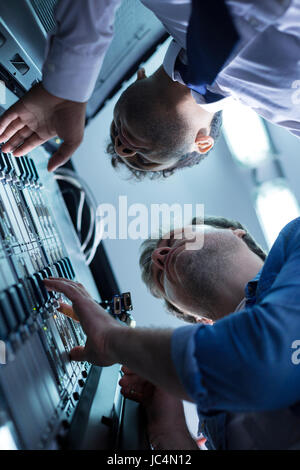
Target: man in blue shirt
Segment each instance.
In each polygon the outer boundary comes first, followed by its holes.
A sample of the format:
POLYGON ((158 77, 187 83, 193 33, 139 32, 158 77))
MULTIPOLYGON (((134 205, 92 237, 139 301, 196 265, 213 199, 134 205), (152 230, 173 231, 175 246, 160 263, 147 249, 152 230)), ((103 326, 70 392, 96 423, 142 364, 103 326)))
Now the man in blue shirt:
POLYGON ((121 363, 158 386, 182 399, 188 399, 195 402, 201 415, 211 416, 222 411, 237 412, 263 411, 291 407, 295 413, 300 397, 300 369, 295 358, 294 346, 299 338, 300 306, 300 217, 291 222, 282 230, 264 263, 254 296, 250 297, 243 309, 233 315, 229 315, 244 296, 244 286, 260 269, 261 259, 244 244, 242 231, 204 228, 204 241, 195 231, 194 238, 177 239, 163 250, 159 281, 167 296, 177 308, 181 308, 178 296, 182 288, 186 293, 186 305, 192 314, 198 307, 188 293, 193 281, 193 266, 195 261, 210 259, 216 253, 225 253, 223 264, 216 263, 215 282, 203 286, 216 289, 215 304, 207 301, 204 291, 199 290, 199 299, 205 298, 200 315, 207 316, 208 311, 223 317, 213 326, 200 324, 180 328, 175 330, 141 329, 132 330, 121 326, 106 314, 80 284, 61 279, 45 280, 46 288, 64 293, 73 303, 73 316, 79 319, 88 337, 86 346, 71 351, 71 359, 79 361, 85 360, 103 366, 121 363), (185 280, 190 269, 192 274, 188 285, 185 280))
MULTIPOLYGON (((280 449, 299 448, 300 442, 300 416, 296 416, 289 408, 273 412, 255 413, 221 413, 204 416, 199 412, 200 422, 199 431, 208 438, 207 447, 213 449, 280 449)), ((150 441, 154 445, 164 449, 180 449, 195 445, 188 432, 185 422, 180 401, 176 401, 173 397, 154 387, 125 368, 125 376, 121 379, 122 393, 127 397, 140 402, 144 405, 147 414, 148 430, 150 441)), ((152 294, 157 297, 163 298, 169 311, 182 320, 193 323, 198 322, 213 323, 210 318, 201 318, 198 314, 192 315, 184 309, 185 297, 181 299, 181 310, 176 307, 165 294, 158 281, 165 250, 173 243, 171 239, 181 230, 178 229, 167 236, 151 237, 143 243, 140 261, 143 279, 152 294)), ((254 253, 264 262, 266 255, 247 231, 240 223, 220 217, 205 217, 204 220, 193 219, 192 225, 206 225, 221 229, 231 229, 240 235, 247 246, 254 253)), ((242 310, 245 306, 255 303, 256 289, 260 277, 260 273, 250 280, 251 275, 249 271, 249 281, 246 286, 244 299, 237 305, 235 312, 242 310)), ((222 265, 222 257, 225 253, 215 253, 205 267, 203 266, 204 254, 197 270, 209 280, 213 278, 217 290, 217 280, 213 272, 216 256, 219 256, 219 270, 222 265)), ((193 293, 197 303, 201 287, 201 281, 193 293)), ((213 287, 207 289, 209 295, 214 295, 213 287)), ((218 315, 207 315, 218 320, 218 315)), ((199 308, 203 306, 203 299, 199 308)))

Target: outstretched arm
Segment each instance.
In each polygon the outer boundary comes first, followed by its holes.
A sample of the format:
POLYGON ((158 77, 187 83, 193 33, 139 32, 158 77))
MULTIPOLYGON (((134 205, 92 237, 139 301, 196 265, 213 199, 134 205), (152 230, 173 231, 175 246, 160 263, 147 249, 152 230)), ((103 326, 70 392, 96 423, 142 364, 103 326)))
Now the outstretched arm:
POLYGON ((100 365, 108 365, 117 362, 124 364, 156 385, 181 398, 188 396, 196 403, 202 412, 233 411, 253 411, 277 409, 287 407, 299 402, 300 376, 300 368, 293 348, 299 342, 300 317, 300 217, 287 226, 278 238, 264 266, 265 280, 273 282, 266 294, 253 306, 220 320, 213 326, 190 326, 179 328, 173 332, 168 330, 141 329, 133 330, 121 327, 91 300, 87 303, 85 294, 79 291, 76 283, 62 280, 45 281, 47 287, 65 293, 73 302, 73 307, 88 337, 88 342, 85 348, 73 352, 73 357, 79 360, 91 360, 94 356, 100 365))
POLYGON ((57 30, 55 34, 49 38, 48 53, 43 69, 43 82, 30 90, 15 104, 0 117, 0 142, 7 142, 2 147, 3 152, 13 152, 15 156, 20 156, 58 135, 64 142, 49 161, 48 169, 52 171, 66 162, 81 143, 84 131, 86 103, 92 92, 107 49, 113 36, 113 23, 115 10, 121 0, 61 0, 56 10, 57 30))
POLYGON ((53 290, 62 293, 72 301, 72 311, 63 305, 60 311, 79 320, 87 336, 87 342, 84 348, 79 346, 71 351, 71 359, 78 361, 88 361, 101 366, 107 366, 117 363, 124 364, 136 373, 172 394, 184 399, 189 399, 177 376, 171 356, 171 346, 172 330, 158 329, 131 329, 114 320, 110 315, 93 300, 83 286, 75 282, 59 278, 43 280, 48 290, 53 290))

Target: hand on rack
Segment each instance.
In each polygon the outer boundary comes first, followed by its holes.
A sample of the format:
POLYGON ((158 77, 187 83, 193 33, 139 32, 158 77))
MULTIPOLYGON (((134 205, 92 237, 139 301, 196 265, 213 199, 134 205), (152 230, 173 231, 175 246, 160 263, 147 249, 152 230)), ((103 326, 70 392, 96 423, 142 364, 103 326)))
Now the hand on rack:
POLYGON ((77 347, 71 350, 70 355, 71 359, 77 361, 87 361, 100 366, 109 366, 116 362, 108 347, 108 338, 111 332, 116 329, 123 330, 123 326, 121 326, 91 297, 82 284, 62 278, 50 278, 44 280, 45 285, 48 290, 62 293, 72 302, 72 306, 64 304, 61 311, 71 317, 79 320, 83 329, 87 336, 87 341, 85 347, 77 347))
POLYGON ((75 313, 73 308, 72 305, 62 301, 62 299, 59 300, 60 306, 60 307, 56 309, 61 313, 68 317, 77 322, 79 322, 79 319, 75 313))
POLYGON ((160 387, 177 396, 184 399, 190 399, 178 378, 171 354, 171 345, 173 330, 167 329, 139 328, 135 329, 126 327, 122 322, 118 322, 110 315, 96 302, 92 298, 81 284, 62 278, 48 278, 43 281, 48 290, 61 293, 71 301, 73 310, 87 336, 87 341, 85 347, 78 347, 73 349, 70 354, 72 359, 78 361, 87 361, 100 366, 108 366, 118 363, 122 363, 138 374, 143 376, 160 387))
POLYGON ((74 102, 57 97, 47 92, 43 87, 42 83, 38 83, 4 113, 0 118, 0 142, 6 142, 2 147, 2 152, 13 152, 16 157, 24 155, 57 135, 63 142, 55 153, 53 154, 48 163, 48 170, 53 171, 68 161, 83 139, 84 131, 86 103, 74 102))

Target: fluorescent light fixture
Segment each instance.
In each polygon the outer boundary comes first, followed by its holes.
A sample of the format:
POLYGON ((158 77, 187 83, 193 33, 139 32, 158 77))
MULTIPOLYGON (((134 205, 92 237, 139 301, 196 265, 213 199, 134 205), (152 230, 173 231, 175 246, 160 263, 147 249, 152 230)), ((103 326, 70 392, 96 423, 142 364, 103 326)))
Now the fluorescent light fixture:
POLYGON ((241 164, 252 167, 256 167, 264 160, 272 154, 272 150, 269 138, 262 120, 252 109, 232 100, 228 103, 223 112, 223 134, 227 144, 232 154, 241 164))
POLYGON ((0 451, 5 450, 17 450, 16 443, 13 437, 8 425, 3 425, 5 426, 0 427, 0 451))
POLYGON ((300 216, 300 210, 299 205, 293 193, 288 187, 283 179, 279 179, 264 183, 258 189, 256 200, 256 211, 269 247, 271 247, 283 227, 292 220, 300 216))

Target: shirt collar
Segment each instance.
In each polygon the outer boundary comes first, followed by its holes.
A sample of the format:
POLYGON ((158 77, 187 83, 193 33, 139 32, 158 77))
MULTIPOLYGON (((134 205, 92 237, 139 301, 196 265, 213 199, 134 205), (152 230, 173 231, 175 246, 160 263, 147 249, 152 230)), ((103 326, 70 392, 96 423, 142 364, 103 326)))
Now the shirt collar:
POLYGON ((245 296, 240 303, 239 303, 234 312, 238 312, 242 310, 247 306, 256 303, 256 291, 259 280, 260 279, 261 271, 253 278, 253 279, 248 282, 245 288, 245 296))
POLYGON ((257 287, 261 274, 262 270, 260 270, 258 274, 252 279, 248 282, 245 288, 245 290, 246 306, 248 306, 254 304, 256 301, 256 293, 257 287))
MULTIPOLYGON (((176 81, 184 85, 186 85, 182 78, 180 74, 175 68, 176 61, 179 55, 181 61, 185 64, 187 59, 185 50, 175 41, 173 40, 170 44, 168 49, 165 55, 163 63, 163 67, 168 76, 174 81, 176 81)), ((224 109, 226 105, 234 100, 230 95, 218 101, 211 103, 206 103, 205 97, 199 93, 191 89, 191 93, 196 102, 204 109, 208 112, 215 113, 224 109)), ((212 87, 208 87, 210 91, 215 92, 213 85, 212 87)))

